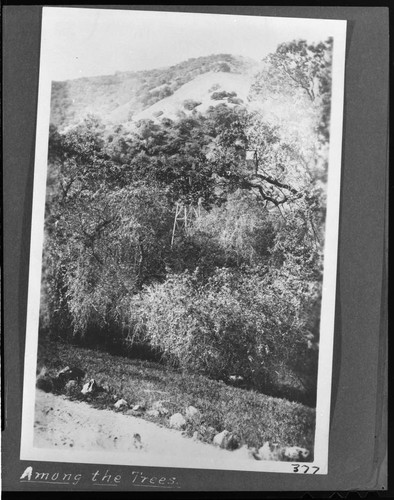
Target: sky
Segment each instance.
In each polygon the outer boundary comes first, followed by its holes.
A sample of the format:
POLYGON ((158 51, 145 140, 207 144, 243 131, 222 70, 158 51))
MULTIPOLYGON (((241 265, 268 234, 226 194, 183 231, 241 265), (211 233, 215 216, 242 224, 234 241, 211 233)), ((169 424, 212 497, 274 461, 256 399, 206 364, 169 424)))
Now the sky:
POLYGON ((46 7, 43 14, 42 61, 52 80, 59 81, 81 77, 112 74, 116 71, 134 71, 169 66, 183 61, 189 58, 221 53, 247 56, 260 61, 268 53, 276 51, 277 44, 299 38, 304 38, 311 42, 325 40, 335 28, 335 21, 325 20, 208 14, 199 14, 101 9, 64 8, 46 7))

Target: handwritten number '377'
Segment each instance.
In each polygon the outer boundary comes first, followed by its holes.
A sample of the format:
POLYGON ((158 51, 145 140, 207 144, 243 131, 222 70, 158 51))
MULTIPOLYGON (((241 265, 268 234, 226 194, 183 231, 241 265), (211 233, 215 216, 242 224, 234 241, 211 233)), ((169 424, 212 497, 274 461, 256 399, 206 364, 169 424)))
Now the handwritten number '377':
POLYGON ((296 473, 308 473, 308 472, 311 468, 311 470, 309 473, 315 474, 319 469, 319 467, 314 466, 310 467, 306 465, 295 464, 291 464, 293 467, 293 472, 296 473), (312 469, 316 469, 313 471, 312 473, 312 469), (303 469, 305 470, 300 470, 303 469))

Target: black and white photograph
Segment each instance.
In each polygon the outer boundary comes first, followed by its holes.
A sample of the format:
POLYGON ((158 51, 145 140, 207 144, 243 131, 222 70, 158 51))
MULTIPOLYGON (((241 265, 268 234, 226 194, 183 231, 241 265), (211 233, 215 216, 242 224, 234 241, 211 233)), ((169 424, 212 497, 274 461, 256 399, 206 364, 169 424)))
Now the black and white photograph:
POLYGON ((337 261, 346 28, 346 21, 316 19, 112 9, 47 7, 43 8, 24 368, 21 460, 270 472, 327 474, 337 261))

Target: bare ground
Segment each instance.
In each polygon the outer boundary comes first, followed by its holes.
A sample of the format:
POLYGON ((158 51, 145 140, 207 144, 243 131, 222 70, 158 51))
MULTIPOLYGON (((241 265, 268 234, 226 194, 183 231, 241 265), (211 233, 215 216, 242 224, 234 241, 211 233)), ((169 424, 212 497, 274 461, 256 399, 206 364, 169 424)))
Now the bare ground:
POLYGON ((104 452, 126 452, 137 459, 143 453, 146 461, 147 455, 154 457, 161 457, 170 456, 172 461, 177 458, 181 460, 187 457, 193 457, 193 461, 200 459, 205 463, 209 462, 229 465, 255 462, 245 446, 235 451, 224 450, 186 437, 179 431, 162 427, 137 417, 126 415, 110 410, 95 409, 83 402, 70 401, 64 396, 60 396, 36 390, 34 446, 39 448, 104 452))

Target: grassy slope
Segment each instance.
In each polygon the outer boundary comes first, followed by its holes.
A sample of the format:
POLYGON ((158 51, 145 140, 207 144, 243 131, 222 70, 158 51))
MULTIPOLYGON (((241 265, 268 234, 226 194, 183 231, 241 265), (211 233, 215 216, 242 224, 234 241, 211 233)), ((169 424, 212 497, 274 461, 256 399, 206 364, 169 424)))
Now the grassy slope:
MULTIPOLYGON (((67 365, 77 366, 85 370, 89 379, 93 378, 107 390, 91 401, 98 408, 112 408, 115 401, 120 398, 126 399, 129 404, 145 403, 148 410, 159 399, 170 412, 167 417, 143 417, 168 427, 168 418, 172 413, 180 412, 184 414, 187 406, 192 405, 199 409, 203 415, 206 426, 212 426, 219 432, 225 428, 236 433, 240 436, 242 444, 259 447, 267 440, 277 441, 284 446, 303 446, 313 451, 315 411, 311 408, 282 399, 269 397, 258 393, 228 386, 221 382, 211 380, 203 376, 179 373, 171 369, 156 363, 111 355, 105 352, 50 342, 39 344, 38 361, 38 369, 44 366, 52 373, 67 365)), ((186 432, 190 437, 197 428, 189 423, 186 432)), ((74 398, 82 399, 79 389, 74 398)))
MULTIPOLYGON (((163 111, 163 116, 173 119, 176 119, 178 111, 182 111, 188 113, 183 106, 183 102, 189 98, 201 103, 196 109, 202 113, 206 112, 209 106, 215 106, 222 102, 227 103, 227 99, 217 101, 211 99, 212 87, 217 84, 216 90, 235 91, 238 97, 247 103, 247 98, 252 80, 252 76, 250 75, 221 72, 208 72, 195 78, 190 82, 186 83, 171 95, 163 99, 140 112, 133 117, 134 120, 145 119, 155 119, 155 112, 163 111)), ((117 117, 119 121, 126 121, 124 117, 114 113, 111 118, 117 117)))
MULTIPOLYGON (((113 75, 79 78, 62 82, 54 82, 51 97, 51 123, 63 128, 78 122, 89 113, 95 114, 106 120, 109 115, 114 122, 127 121, 129 112, 138 112, 154 103, 145 103, 146 94, 169 85, 173 92, 200 75, 212 71, 220 71, 217 65, 225 61, 231 68, 232 73, 247 73, 257 65, 256 61, 240 56, 220 54, 190 59, 174 66, 144 71, 130 72, 119 72, 113 75)), ((160 101, 159 96, 153 101, 160 101)))

